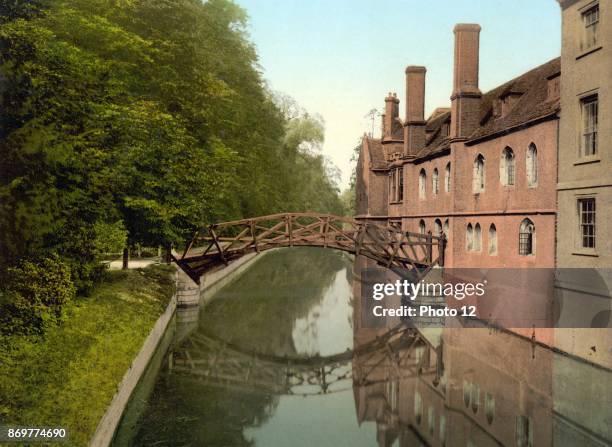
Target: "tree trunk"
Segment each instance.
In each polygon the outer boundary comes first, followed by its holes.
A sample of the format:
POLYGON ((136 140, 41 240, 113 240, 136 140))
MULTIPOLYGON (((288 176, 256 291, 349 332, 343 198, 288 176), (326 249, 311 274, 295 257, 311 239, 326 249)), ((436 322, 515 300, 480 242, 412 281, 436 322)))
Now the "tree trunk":
POLYGON ((172 244, 167 244, 164 246, 165 254, 165 263, 169 265, 172 261, 171 252, 172 254, 172 244))
POLYGON ((126 246, 123 251, 123 264, 122 269, 125 270, 129 268, 128 265, 129 264, 130 252, 129 247, 126 246))

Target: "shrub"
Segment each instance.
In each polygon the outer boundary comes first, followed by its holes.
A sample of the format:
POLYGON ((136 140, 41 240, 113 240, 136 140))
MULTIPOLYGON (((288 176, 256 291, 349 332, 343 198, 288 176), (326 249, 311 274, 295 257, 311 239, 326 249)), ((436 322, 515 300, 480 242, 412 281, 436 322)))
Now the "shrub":
POLYGON ((22 261, 18 266, 7 269, 4 289, 0 294, 0 332, 7 334, 21 334, 42 333, 47 325, 58 321, 62 315, 62 307, 75 298, 75 288, 72 282, 69 268, 58 256, 52 256, 35 261, 29 260, 22 261))

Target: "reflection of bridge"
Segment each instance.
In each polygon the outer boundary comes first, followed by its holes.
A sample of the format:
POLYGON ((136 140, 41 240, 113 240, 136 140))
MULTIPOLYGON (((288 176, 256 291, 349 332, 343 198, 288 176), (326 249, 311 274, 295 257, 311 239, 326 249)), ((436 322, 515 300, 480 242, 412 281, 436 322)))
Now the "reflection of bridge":
POLYGON ((376 373, 382 364, 394 365, 402 378, 414 377, 424 372, 425 365, 413 361, 409 367, 404 360, 411 357, 416 349, 426 347, 427 343, 416 330, 399 325, 379 337, 352 350, 329 356, 296 357, 276 356, 246 350, 231 343, 198 332, 194 333, 171 354, 171 365, 174 373, 189 375, 202 381, 209 385, 277 394, 297 394, 301 395, 326 394, 350 389, 353 385, 365 386, 380 382, 386 382, 388 378, 378 377, 376 373))
POLYGON ((422 278, 434 265, 443 265, 445 241, 444 237, 432 236, 431 233, 425 234, 405 232, 394 227, 327 214, 307 213, 284 213, 215 224, 196 234, 187 245, 183 254, 176 262, 197 283, 202 274, 247 254, 280 247, 305 246, 312 246, 336 249, 373 259, 381 265, 391 268, 413 270, 422 278))

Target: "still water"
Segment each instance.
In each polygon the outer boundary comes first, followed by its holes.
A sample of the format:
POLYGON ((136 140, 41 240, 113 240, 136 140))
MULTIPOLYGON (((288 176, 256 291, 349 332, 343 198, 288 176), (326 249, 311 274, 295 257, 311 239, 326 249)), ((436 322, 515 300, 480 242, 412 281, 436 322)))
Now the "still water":
POLYGON ((137 395, 138 416, 123 423, 131 434, 115 445, 198 446, 468 446, 610 445, 612 421, 611 371, 560 355, 515 335, 483 329, 443 329, 427 337, 413 329, 364 328, 360 326, 359 273, 368 263, 330 250, 296 248, 269 253, 234 281, 222 288, 194 319, 179 320, 168 351, 152 379, 150 392, 137 395))

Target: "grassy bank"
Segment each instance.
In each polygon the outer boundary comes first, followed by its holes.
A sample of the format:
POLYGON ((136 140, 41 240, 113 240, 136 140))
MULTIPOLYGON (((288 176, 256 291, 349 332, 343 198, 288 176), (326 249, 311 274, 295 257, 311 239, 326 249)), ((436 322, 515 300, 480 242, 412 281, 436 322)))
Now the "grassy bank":
POLYGON ((117 389, 118 385, 157 319, 166 307, 173 293, 174 284, 170 266, 153 266, 145 269, 109 272, 107 280, 100 284, 89 297, 79 298, 67 308, 61 324, 48 330, 43 337, 0 337, 0 422, 9 425, 66 427, 70 435, 70 445, 83 446, 88 442, 117 389))

